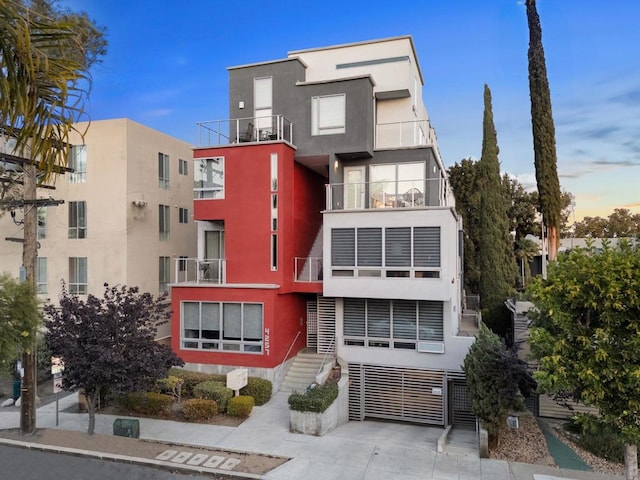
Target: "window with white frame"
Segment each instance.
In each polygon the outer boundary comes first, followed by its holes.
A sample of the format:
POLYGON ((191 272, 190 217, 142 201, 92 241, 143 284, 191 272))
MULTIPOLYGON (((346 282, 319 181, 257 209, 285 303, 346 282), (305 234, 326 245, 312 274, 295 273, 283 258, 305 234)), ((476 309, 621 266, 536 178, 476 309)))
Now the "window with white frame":
POLYGON ((243 353, 263 353, 263 305, 259 303, 212 302, 181 302, 181 347, 185 349, 195 349, 213 351, 225 351, 243 353))
POLYGON ((37 212, 37 239, 46 239, 47 214, 47 207, 38 207, 37 212))
POLYGON ((203 158, 195 159, 194 164, 194 199, 224 199, 224 157, 214 157, 212 158, 203 158))
POLYGON ((169 292, 170 274, 170 257, 166 256, 159 256, 159 293, 169 292))
POLYGON ((272 107, 272 77, 254 78, 254 115, 256 118, 256 127, 258 131, 259 138, 268 139, 273 132, 272 107))
POLYGON ((416 350, 418 341, 434 342, 444 342, 443 311, 443 302, 439 301, 345 298, 343 305, 343 332, 345 345, 371 347, 416 350))
POLYGON ((318 135, 341 134, 346 132, 346 94, 338 94, 336 95, 329 95, 312 97, 312 135, 318 135))
POLYGON ((86 201, 69 201, 68 220, 68 238, 73 239, 81 239, 87 237, 87 216, 86 201))
POLYGON ((169 189, 169 155, 159 152, 158 155, 158 166, 159 184, 159 188, 164 189, 169 189))
POLYGON ((87 158, 86 145, 73 145, 70 150, 69 156, 68 167, 74 170, 67 174, 70 183, 81 183, 86 182, 87 164, 87 158))
POLYGON ((187 161, 183 159, 179 159, 179 174, 182 175, 188 175, 188 163, 187 161))
POLYGON ((37 257, 36 262, 36 292, 39 294, 45 294, 48 292, 47 281, 47 257, 37 257))
POLYGON ((188 209, 186 208, 179 208, 179 223, 185 224, 188 223, 188 216, 189 218, 188 209))
POLYGON ((69 293, 74 294, 83 295, 87 294, 88 284, 88 272, 87 257, 69 257, 69 293))
POLYGON ((159 205, 159 239, 164 241, 169 239, 170 227, 170 207, 166 205, 159 205))
POLYGON ((370 165, 370 208, 379 208, 414 207, 425 205, 425 162, 416 162, 411 163, 370 165))

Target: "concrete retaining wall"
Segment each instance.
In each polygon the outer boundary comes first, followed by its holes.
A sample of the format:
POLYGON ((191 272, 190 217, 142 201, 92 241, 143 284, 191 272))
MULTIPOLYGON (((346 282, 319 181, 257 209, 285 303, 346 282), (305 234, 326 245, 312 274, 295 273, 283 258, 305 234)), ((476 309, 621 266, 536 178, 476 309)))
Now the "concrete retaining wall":
POLYGON ((338 383, 339 394, 337 398, 326 411, 321 413, 311 412, 302 412, 290 410, 290 429, 292 432, 301 433, 309 435, 322 436, 339 426, 348 422, 348 377, 343 376, 338 383))

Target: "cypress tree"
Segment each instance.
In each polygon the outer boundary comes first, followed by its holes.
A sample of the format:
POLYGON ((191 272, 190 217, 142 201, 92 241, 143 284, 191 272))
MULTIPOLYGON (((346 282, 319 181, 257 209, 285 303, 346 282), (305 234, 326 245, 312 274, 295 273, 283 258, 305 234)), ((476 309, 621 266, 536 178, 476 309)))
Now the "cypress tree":
POLYGON ((550 92, 543 47, 540 20, 537 12, 535 0, 525 0, 530 37, 528 55, 528 61, 534 157, 537 185, 539 196, 539 202, 544 224, 547 228, 549 244, 549 257, 552 261, 556 257, 559 245, 559 234, 561 219, 561 195, 559 181, 557 173, 557 161, 554 124, 552 114, 550 92))
POLYGON ((498 333, 502 333, 507 314, 504 302, 513 291, 516 275, 516 267, 512 241, 509 234, 509 222, 507 214, 507 203, 501 183, 500 168, 498 157, 499 150, 492 112, 491 93, 489 87, 484 85, 483 141, 481 158, 479 163, 481 182, 479 254, 480 277, 479 291, 482 310, 487 313, 486 322, 498 333))

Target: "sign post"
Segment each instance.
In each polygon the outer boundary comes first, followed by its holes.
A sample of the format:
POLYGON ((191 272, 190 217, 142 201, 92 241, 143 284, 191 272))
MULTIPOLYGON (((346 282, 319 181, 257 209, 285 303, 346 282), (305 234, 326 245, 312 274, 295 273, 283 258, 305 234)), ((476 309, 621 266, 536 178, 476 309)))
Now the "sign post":
POLYGON ((62 359, 63 358, 51 356, 51 373, 53 376, 53 392, 56 396, 56 426, 60 425, 59 424, 59 392, 62 391, 62 376, 64 369, 64 363, 62 359))

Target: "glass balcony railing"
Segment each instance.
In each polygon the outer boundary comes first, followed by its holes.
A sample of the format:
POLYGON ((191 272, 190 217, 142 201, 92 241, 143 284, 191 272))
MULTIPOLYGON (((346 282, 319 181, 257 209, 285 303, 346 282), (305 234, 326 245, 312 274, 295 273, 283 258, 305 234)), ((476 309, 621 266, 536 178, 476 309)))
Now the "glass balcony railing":
POLYGON ((175 259, 175 283, 194 283, 198 284, 202 283, 219 284, 223 284, 226 280, 226 259, 207 259, 187 258, 183 257, 175 259))
POLYGON ((322 257, 295 257, 294 262, 295 262, 294 275, 294 281, 299 282, 317 282, 322 281, 322 271, 323 261, 322 257))
POLYGON ((240 143, 250 143, 283 140, 293 144, 293 125, 290 120, 281 115, 252 117, 198 122, 198 146, 216 146, 240 143))
POLYGON ((438 178, 432 179, 385 181, 381 181, 358 183, 334 183, 326 185, 326 210, 371 209, 416 208, 450 206, 454 206, 454 199, 446 180, 438 178))

